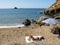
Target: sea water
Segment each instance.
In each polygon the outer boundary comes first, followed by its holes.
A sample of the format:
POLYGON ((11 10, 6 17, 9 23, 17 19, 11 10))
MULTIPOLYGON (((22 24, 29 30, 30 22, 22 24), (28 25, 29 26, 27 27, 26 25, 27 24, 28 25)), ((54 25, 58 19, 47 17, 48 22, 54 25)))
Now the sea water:
POLYGON ((46 15, 44 14, 40 14, 40 11, 46 10, 43 8, 21 8, 19 9, 0 9, 0 26, 4 26, 2 27, 8 26, 12 26, 10 27, 14 26, 18 26, 16 25, 21 26, 23 21, 26 19, 34 19, 35 20, 42 16, 46 15))

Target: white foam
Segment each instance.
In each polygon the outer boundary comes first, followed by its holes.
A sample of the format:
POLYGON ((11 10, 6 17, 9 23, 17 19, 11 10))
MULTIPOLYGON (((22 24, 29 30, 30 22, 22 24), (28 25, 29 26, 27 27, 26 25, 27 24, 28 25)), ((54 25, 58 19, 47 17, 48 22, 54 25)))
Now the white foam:
POLYGON ((21 25, 17 25, 11 26, 0 26, 0 28, 12 28, 23 27, 24 25, 22 23, 21 25))

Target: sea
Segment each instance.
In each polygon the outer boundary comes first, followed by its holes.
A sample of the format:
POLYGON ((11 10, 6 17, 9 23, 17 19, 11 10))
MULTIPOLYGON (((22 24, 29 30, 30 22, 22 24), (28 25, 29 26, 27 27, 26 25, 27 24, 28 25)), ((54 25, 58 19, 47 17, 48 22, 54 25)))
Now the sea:
POLYGON ((39 17, 44 16, 46 15, 44 14, 40 14, 40 10, 41 11, 45 10, 45 8, 21 8, 19 9, 0 9, 0 28, 2 28, 6 27, 4 28, 9 27, 20 27, 18 26, 22 27, 23 26, 22 22, 23 23, 25 19, 32 19, 37 20, 39 17))

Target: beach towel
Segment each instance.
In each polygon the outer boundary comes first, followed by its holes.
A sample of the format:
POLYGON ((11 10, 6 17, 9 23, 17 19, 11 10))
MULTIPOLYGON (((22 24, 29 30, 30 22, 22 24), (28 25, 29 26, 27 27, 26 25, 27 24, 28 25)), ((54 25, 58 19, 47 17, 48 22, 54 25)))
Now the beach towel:
MULTIPOLYGON (((27 36, 25 37, 26 43, 38 42, 40 42, 44 41, 44 39, 40 40, 31 40, 33 39, 29 40, 29 36, 27 36)), ((38 37, 41 38, 43 36, 33 36, 34 38, 38 37)))

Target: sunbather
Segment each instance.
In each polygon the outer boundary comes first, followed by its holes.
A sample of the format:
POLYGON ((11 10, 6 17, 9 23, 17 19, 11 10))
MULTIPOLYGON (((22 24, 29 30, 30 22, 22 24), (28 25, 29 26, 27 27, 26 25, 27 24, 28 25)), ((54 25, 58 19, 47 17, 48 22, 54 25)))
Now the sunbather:
POLYGON ((43 37, 39 38, 39 37, 34 38, 32 35, 29 35, 29 40, 32 40, 30 39, 35 40, 41 40, 45 38, 43 37))

